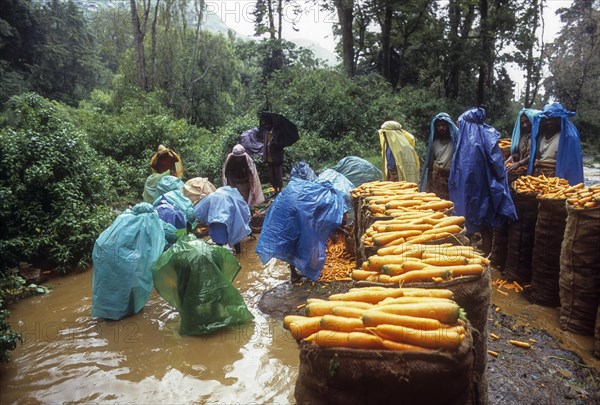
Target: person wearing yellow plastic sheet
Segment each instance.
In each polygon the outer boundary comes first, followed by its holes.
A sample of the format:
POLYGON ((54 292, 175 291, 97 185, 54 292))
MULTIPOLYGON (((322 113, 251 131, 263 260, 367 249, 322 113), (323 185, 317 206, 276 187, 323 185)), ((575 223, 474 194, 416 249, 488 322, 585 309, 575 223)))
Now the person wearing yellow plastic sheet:
POLYGON ((415 139, 413 135, 403 129, 400 123, 393 121, 386 121, 381 127, 379 131, 379 135, 382 152, 382 158, 384 179, 392 181, 404 181, 416 183, 418 184, 420 167, 418 155, 415 150, 415 139))
POLYGON ((192 235, 185 235, 159 257, 152 268, 153 284, 159 294, 179 312, 180 318, 179 334, 184 335, 199 335, 212 333, 222 328, 242 324, 252 320, 253 316, 247 308, 240 293, 232 284, 241 268, 240 264, 229 250, 220 246, 210 245, 192 235))
POLYGON ((157 152, 153 156, 150 163, 150 166, 153 173, 163 173, 169 170, 170 175, 181 178, 183 174, 183 164, 179 155, 169 148, 168 148, 161 144, 158 147, 157 152))
POLYGON ((437 115, 431 120, 429 141, 420 188, 421 192, 431 192, 444 199, 449 199, 448 180, 458 134, 458 129, 448 114, 442 112, 437 115))

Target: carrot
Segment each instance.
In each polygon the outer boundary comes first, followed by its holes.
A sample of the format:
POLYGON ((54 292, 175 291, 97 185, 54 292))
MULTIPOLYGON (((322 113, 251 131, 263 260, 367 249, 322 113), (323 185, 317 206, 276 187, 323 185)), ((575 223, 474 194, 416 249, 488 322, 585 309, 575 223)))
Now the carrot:
POLYGON ((402 296, 400 297, 396 297, 394 298, 390 297, 386 298, 378 303, 377 302, 377 306, 385 305, 398 304, 416 303, 431 302, 445 302, 454 303, 454 301, 450 299, 446 298, 435 297, 425 296, 427 297, 421 296, 402 296))
POLYGON ((412 297, 421 296, 430 297, 434 297, 452 299, 454 298, 454 294, 451 290, 445 289, 434 289, 426 288, 428 289, 418 288, 402 288, 403 292, 403 296, 412 297))
POLYGON ((393 241, 398 239, 402 239, 408 237, 420 235, 422 231, 416 230, 407 230, 403 231, 398 231, 392 232, 380 233, 372 239, 375 246, 384 246, 393 241))
POLYGON ((487 350, 487 353, 492 356, 494 357, 498 357, 499 353, 491 350, 487 350))
POLYGON ((435 202, 429 202, 420 206, 419 209, 424 210, 428 210, 441 211, 453 208, 454 204, 450 201, 442 200, 441 201, 435 202))
POLYGON ((436 256, 438 257, 433 257, 422 259, 422 263, 433 266, 446 266, 465 265, 469 263, 469 260, 463 256, 436 256))
POLYGON ((515 340, 509 340, 509 343, 518 347, 530 349, 533 347, 528 343, 515 340))
POLYGON ((365 327, 374 327, 382 324, 386 324, 402 326, 423 330, 434 330, 449 326, 434 319, 428 318, 394 314, 376 310, 366 310, 362 316, 362 321, 365 327))
POLYGON ((373 304, 377 303, 386 298, 391 297, 399 297, 403 295, 402 289, 394 288, 388 288, 388 289, 376 291, 360 291, 360 290, 344 293, 338 294, 334 294, 329 297, 330 302, 341 301, 345 302, 350 301, 365 303, 369 303, 368 308, 373 304))
POLYGON ((420 204, 420 202, 419 201, 411 200, 403 200, 395 199, 397 200, 392 200, 387 203, 386 205, 386 209, 393 209, 401 207, 410 207, 415 206, 420 204))
POLYGON ((431 302, 433 303, 423 303, 401 304, 378 306, 371 307, 374 310, 381 311, 398 315, 403 315, 436 319, 442 323, 453 324, 458 320, 460 313, 460 307, 455 303, 431 302))
POLYGON ((356 269, 352 271, 352 279, 357 280, 365 280, 368 276, 372 275, 376 275, 379 273, 376 271, 368 271, 356 269))
POLYGON ((465 223, 465 218, 462 216, 452 216, 442 220, 435 225, 434 224, 434 228, 443 228, 447 226, 454 225, 463 226, 465 223))
POLYGON ((389 264, 400 264, 406 261, 409 256, 405 255, 391 255, 381 256, 375 255, 369 257, 368 260, 369 264, 369 268, 373 271, 377 271, 381 269, 384 265, 389 264))
POLYGON ((401 351, 423 352, 430 351, 428 349, 418 346, 392 341, 393 340, 382 339, 382 343, 384 348, 388 350, 401 351))
POLYGON ((448 225, 448 226, 436 228, 426 231, 423 232, 424 235, 429 234, 437 234, 447 232, 445 233, 455 234, 459 233, 463 230, 460 226, 456 225, 448 225))
POLYGON ((402 343, 410 344, 430 349, 437 349, 456 350, 460 345, 464 339, 465 335, 449 329, 425 330, 420 330, 394 325, 383 324, 374 328, 374 333, 382 338, 402 343))
POLYGON ((304 317, 292 315, 289 315, 284 318, 284 327, 290 331, 293 337, 297 340, 302 339, 320 330, 320 325, 321 317, 304 317))
POLYGON ((403 223, 391 224, 393 223, 379 227, 384 229, 382 231, 388 232, 395 231, 415 231, 413 230, 424 231, 433 229, 433 226, 429 224, 423 224, 403 223))
POLYGON ((364 312, 368 310, 359 308, 349 307, 337 306, 332 309, 332 314, 336 316, 344 317, 349 318, 361 318, 364 312))
POLYGON ((440 232, 442 233, 423 234, 420 236, 413 237, 409 238, 407 238, 407 242, 410 243, 419 244, 428 242, 439 239, 443 239, 448 237, 452 234, 445 232, 440 232))
POLYGON ((308 304, 305 308, 305 314, 310 317, 326 315, 327 314, 332 314, 332 309, 337 306, 343 306, 366 309, 372 307, 372 305, 364 302, 340 301, 324 301, 322 302, 317 302, 308 304))
POLYGON ((360 318, 348 318, 340 316, 332 315, 325 315, 321 317, 320 328, 322 330, 331 330, 345 332, 364 331, 364 324, 360 318))
MULTIPOLYGON (((390 276, 394 276, 398 275, 403 274, 410 271, 419 270, 428 267, 429 265, 420 261, 414 261, 410 260, 400 264, 389 264, 385 265, 381 268, 381 272, 390 276)), ((389 280, 393 283, 395 281, 389 280)))
POLYGON ((371 334, 360 332, 349 332, 351 333, 326 330, 321 330, 305 338, 305 340, 315 343, 322 347, 347 347, 359 349, 379 349, 384 348, 380 338, 371 334))
POLYGON ((401 283, 421 281, 429 281, 434 277, 440 277, 447 280, 452 279, 453 277, 473 275, 479 275, 482 273, 483 269, 482 265, 478 264, 468 264, 470 265, 436 267, 434 266, 405 273, 397 276, 394 276, 389 280, 394 283, 401 283))

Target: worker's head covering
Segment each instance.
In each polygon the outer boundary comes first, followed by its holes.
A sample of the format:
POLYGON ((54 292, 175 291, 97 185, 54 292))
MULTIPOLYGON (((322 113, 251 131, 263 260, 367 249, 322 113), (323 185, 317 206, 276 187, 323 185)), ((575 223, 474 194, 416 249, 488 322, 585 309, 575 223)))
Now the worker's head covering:
POLYGON ((233 147, 232 154, 235 156, 242 156, 246 153, 245 149, 242 145, 238 144, 237 144, 233 147))
POLYGON ((163 145, 161 144, 158 146, 157 153, 159 156, 169 152, 169 151, 170 150, 163 145))
POLYGON ((402 130, 402 125, 399 123, 395 121, 387 121, 382 124, 381 129, 388 130, 402 130))

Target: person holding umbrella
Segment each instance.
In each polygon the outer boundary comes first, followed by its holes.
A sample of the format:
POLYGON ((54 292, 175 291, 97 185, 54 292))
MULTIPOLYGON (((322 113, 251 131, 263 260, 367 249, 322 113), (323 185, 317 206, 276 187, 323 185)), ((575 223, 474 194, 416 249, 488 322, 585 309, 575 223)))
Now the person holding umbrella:
POLYGON ((290 146, 299 139, 298 132, 296 125, 283 116, 275 113, 263 112, 259 116, 260 124, 259 131, 262 135, 264 144, 263 157, 264 161, 267 165, 269 181, 276 194, 280 193, 283 186, 283 176, 282 169, 284 158, 284 147, 290 146))

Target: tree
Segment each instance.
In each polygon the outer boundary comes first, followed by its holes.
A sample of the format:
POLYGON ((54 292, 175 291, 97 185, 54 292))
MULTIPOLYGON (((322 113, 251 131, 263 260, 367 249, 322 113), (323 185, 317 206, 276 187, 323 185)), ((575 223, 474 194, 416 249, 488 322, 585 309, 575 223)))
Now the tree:
POLYGON ((549 68, 551 75, 544 81, 544 85, 550 95, 555 97, 568 108, 577 111, 577 120, 585 131, 581 131, 582 139, 592 133, 597 133, 600 129, 600 114, 597 109, 600 104, 600 10, 593 0, 574 0, 571 7, 567 9, 563 8, 558 11, 564 25, 558 37, 549 47, 549 68))
POLYGON ((343 64, 348 76, 354 76, 355 72, 354 55, 354 35, 353 37, 354 0, 334 0, 334 4, 336 9, 339 21, 342 41, 342 54, 343 64))

